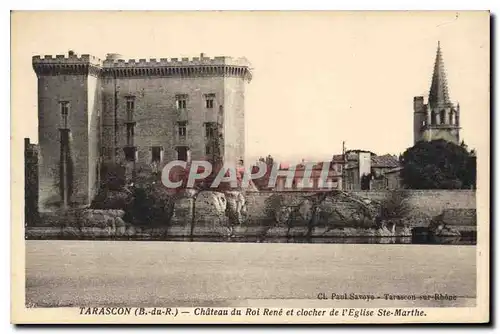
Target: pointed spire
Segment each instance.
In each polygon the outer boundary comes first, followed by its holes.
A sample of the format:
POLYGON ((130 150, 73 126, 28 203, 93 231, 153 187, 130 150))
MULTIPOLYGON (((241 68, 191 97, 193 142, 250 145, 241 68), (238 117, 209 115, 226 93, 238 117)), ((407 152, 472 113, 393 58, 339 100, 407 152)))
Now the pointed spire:
POLYGON ((437 50, 434 67, 434 72, 432 77, 432 81, 429 94, 429 103, 431 107, 444 106, 449 105, 450 103, 446 76, 442 54, 441 55, 440 41, 438 41, 438 45, 437 50))

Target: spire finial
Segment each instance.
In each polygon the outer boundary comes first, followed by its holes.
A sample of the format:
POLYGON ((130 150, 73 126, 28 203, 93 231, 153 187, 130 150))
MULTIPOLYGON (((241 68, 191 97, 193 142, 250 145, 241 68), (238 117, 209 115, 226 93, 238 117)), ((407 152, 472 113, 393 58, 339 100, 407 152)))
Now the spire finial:
POLYGON ((429 102, 432 106, 430 107, 443 106, 450 104, 449 96, 448 91, 447 82, 443 59, 440 47, 440 42, 438 39, 438 44, 437 49, 431 86, 429 94, 429 102))

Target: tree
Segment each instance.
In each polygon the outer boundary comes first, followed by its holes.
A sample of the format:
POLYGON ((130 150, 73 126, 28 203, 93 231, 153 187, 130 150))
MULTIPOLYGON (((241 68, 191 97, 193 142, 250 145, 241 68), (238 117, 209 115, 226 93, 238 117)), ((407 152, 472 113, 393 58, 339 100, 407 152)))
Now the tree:
POLYGON ((411 189, 467 189, 474 188, 476 183, 476 165, 474 151, 468 152, 465 144, 458 145, 444 140, 429 141, 431 142, 420 141, 403 153, 401 161, 403 168, 401 175, 405 187, 411 189))

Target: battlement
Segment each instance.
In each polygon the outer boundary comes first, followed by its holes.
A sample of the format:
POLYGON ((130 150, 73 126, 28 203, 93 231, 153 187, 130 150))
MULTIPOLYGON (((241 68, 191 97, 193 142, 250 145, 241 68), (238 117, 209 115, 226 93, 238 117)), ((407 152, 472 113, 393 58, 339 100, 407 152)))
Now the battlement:
POLYGON ((208 76, 212 75, 217 76, 221 75, 228 76, 239 76, 251 81, 252 74, 249 61, 245 58, 237 58, 222 56, 212 57, 214 58, 206 57, 202 54, 198 57, 187 58, 187 57, 180 58, 123 59, 117 54, 108 54, 105 60, 86 54, 78 55, 70 51, 68 55, 55 55, 33 56, 32 61, 34 70, 38 75, 77 74, 81 74, 86 71, 97 76, 104 75, 133 76, 208 76))
POLYGON ((190 58, 186 57, 180 58, 164 58, 156 59, 158 58, 142 59, 106 59, 104 62, 104 67, 112 68, 135 67, 152 67, 189 66, 224 65, 235 66, 250 67, 249 61, 245 58, 236 58, 224 56, 218 56, 211 58, 202 56, 200 57, 194 57, 190 58))
POLYGON ((96 57, 89 55, 90 54, 77 55, 73 53, 68 55, 44 55, 43 57, 40 55, 33 56, 32 60, 33 64, 67 64, 84 63, 96 65, 102 65, 102 60, 96 57))

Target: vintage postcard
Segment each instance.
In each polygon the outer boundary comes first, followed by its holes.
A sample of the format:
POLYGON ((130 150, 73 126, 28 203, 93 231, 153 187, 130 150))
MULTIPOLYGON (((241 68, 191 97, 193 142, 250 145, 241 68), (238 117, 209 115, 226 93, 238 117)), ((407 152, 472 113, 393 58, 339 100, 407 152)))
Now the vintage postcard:
POLYGON ((484 323, 489 321, 490 12, 486 11, 347 12, 324 11, 200 12, 87 12, 15 11, 11 13, 12 137, 12 322, 18 324, 170 324, 429 323, 484 323))

